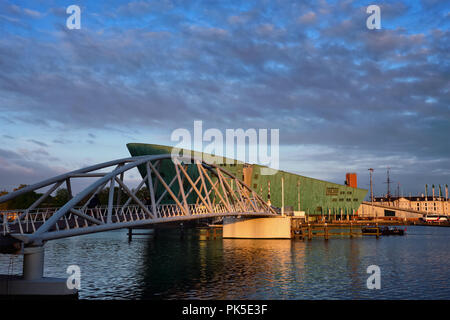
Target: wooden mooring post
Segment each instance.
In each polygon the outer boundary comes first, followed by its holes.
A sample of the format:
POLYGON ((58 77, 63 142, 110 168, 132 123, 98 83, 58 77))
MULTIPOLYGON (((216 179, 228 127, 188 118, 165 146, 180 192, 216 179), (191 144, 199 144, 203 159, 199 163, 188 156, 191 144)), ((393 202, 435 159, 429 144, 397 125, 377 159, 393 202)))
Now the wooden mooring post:
POLYGON ((138 231, 143 229, 141 228, 130 228, 132 227, 126 229, 128 229, 127 237, 128 235, 128 241, 131 242, 133 238, 133 236, 151 236, 154 238, 156 238, 157 230, 158 230, 157 228, 151 229, 148 230, 148 232, 140 232, 138 231))
POLYGON ((216 227, 209 227, 207 228, 206 229, 206 240, 213 239, 217 239, 219 236, 216 227))

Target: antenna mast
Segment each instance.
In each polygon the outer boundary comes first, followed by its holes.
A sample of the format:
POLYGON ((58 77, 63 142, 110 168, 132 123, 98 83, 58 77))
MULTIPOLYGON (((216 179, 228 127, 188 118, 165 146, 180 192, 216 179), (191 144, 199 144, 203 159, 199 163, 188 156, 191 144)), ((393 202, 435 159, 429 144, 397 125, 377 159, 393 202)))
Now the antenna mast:
POLYGON ((391 184, 390 177, 390 167, 387 167, 387 181, 384 183, 387 183, 387 192, 386 196, 389 200, 391 198, 390 187, 390 182, 391 184))
POLYGON ((373 183, 372 176, 374 169, 372 168, 367 169, 369 170, 370 178, 370 194, 371 202, 373 202, 373 183))

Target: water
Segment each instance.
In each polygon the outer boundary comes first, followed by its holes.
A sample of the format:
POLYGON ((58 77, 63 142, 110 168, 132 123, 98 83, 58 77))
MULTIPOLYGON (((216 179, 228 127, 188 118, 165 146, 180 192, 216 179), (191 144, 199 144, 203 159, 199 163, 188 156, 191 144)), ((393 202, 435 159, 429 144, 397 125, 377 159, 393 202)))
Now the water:
MULTIPOLYGON (((226 239, 205 240, 195 231, 189 232, 182 241, 176 232, 166 232, 156 240, 148 236, 136 236, 129 244, 125 230, 83 236, 52 241, 46 244, 45 263, 45 276, 67 277, 66 267, 73 264, 79 265, 82 271, 80 298, 85 299, 304 299, 450 299, 450 228, 409 226, 405 237, 382 237, 378 240, 373 237, 345 238, 333 238, 327 242, 322 239, 315 239, 311 241, 226 239), (381 290, 367 290, 366 281, 369 276, 366 272, 368 265, 378 265, 381 270, 381 290)), ((7 273, 11 256, 0 255, 0 273, 7 273)), ((13 268, 14 273, 20 274, 22 266, 21 256, 15 256, 13 268)))

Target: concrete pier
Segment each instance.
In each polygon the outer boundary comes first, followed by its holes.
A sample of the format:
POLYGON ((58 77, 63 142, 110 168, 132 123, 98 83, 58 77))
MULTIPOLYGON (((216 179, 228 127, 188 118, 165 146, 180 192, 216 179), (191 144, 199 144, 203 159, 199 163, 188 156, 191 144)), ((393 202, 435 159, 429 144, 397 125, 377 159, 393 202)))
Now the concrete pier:
POLYGON ((76 298, 78 295, 77 290, 73 289, 73 290, 68 289, 66 285, 66 279, 49 277, 43 277, 39 279, 27 280, 20 276, 0 275, 0 299, 7 297, 16 298, 24 297, 41 298, 76 298))
POLYGON ((369 225, 369 221, 336 221, 328 223, 315 223, 305 222, 305 220, 297 217, 287 216, 277 216, 279 217, 255 218, 242 218, 228 217, 224 219, 223 228, 223 238, 261 239, 294 239, 311 240, 314 238, 321 238, 328 240, 333 236, 354 238, 365 235, 376 235, 378 239, 381 235, 378 225, 399 225, 402 223, 396 222, 376 222, 376 232, 366 232, 362 230, 369 225))
POLYGON ((76 289, 69 289, 67 286, 67 279, 63 278, 44 277, 44 246, 38 247, 28 247, 23 249, 23 275, 0 275, 0 297, 39 297, 56 297, 60 298, 64 297, 68 297, 76 298, 78 294, 76 289))
POLYGON ((249 238, 272 239, 291 239, 291 217, 281 216, 279 217, 257 218, 242 218, 228 217, 224 218, 223 227, 223 238, 249 238))

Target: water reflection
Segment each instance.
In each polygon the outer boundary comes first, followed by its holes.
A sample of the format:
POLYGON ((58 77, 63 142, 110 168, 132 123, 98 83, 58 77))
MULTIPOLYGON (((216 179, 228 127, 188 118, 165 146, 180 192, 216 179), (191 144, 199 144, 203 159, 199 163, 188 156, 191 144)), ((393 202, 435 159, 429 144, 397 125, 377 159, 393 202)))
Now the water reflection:
POLYGON ((283 283, 286 273, 296 274, 303 266, 303 260, 299 246, 305 246, 300 243, 295 244, 298 250, 292 251, 292 242, 288 240, 258 240, 232 239, 199 241, 195 234, 191 234, 182 242, 174 235, 167 234, 156 241, 150 243, 148 248, 145 275, 145 290, 142 298, 162 297, 167 298, 209 298, 224 299, 245 298, 250 299, 255 298, 261 294, 270 294, 270 291, 284 292, 286 284, 283 283), (293 267, 293 263, 300 265, 300 269, 293 267))
MULTIPOLYGON (((234 239, 203 240, 198 232, 190 230, 182 240, 177 232, 165 231, 156 239, 146 236, 136 237, 129 244, 125 231, 108 232, 52 241, 46 245, 45 276, 66 277, 67 265, 78 264, 82 271, 82 286, 79 298, 96 299, 325 299, 450 299, 450 282, 448 271, 450 264, 450 228, 409 227, 407 237, 382 237, 378 239, 368 237, 351 239, 339 237, 326 241, 319 239, 308 241, 234 239), (367 267, 373 264, 381 267, 381 290, 366 289, 367 267)), ((0 273, 7 273, 10 261, 8 256, 0 255, 0 273)), ((21 256, 15 259, 13 274, 21 273, 21 256)))

